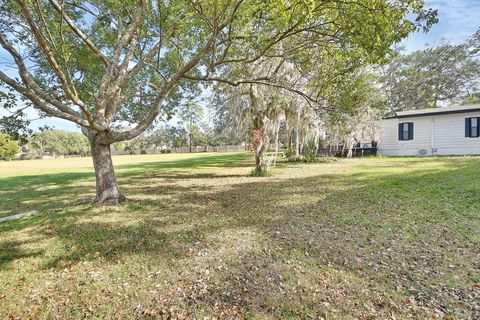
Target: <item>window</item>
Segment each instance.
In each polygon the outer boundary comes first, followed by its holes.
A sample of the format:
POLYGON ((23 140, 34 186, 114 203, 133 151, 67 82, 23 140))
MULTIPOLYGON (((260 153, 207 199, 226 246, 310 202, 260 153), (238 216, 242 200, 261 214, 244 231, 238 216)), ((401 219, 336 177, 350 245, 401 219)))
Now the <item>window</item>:
POLYGON ((408 140, 409 134, 409 128, 408 123, 404 123, 403 125, 402 134, 404 139, 402 140, 408 140))
POLYGON ((465 137, 476 138, 480 136, 480 118, 476 117, 472 118, 466 118, 465 121, 465 137))
POLYGON ((411 122, 406 122, 404 123, 399 123, 399 140, 413 140, 413 130, 414 124, 411 122))

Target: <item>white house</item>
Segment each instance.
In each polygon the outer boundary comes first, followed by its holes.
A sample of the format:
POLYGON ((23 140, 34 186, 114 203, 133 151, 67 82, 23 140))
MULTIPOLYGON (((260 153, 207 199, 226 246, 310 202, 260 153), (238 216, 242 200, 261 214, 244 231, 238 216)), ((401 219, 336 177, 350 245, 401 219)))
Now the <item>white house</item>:
POLYGON ((480 154, 480 104, 460 106, 397 112, 388 116, 382 120, 381 132, 378 144, 378 154, 390 156, 413 156, 436 155, 459 155, 480 154))

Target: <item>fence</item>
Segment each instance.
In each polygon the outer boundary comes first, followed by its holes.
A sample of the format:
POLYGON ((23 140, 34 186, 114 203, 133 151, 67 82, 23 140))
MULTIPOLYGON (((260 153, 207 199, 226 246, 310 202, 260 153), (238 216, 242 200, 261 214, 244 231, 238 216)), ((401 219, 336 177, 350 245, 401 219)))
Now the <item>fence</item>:
MULTIPOLYGON (((352 157, 374 156, 378 155, 377 154, 377 144, 374 142, 366 144, 358 145, 352 149, 352 157)), ((343 148, 342 146, 333 147, 318 149, 317 156, 347 157, 348 150, 343 148)))
MULTIPOLYGON (((226 146, 202 146, 192 147, 192 153, 213 152, 233 152, 250 151, 250 145, 228 145, 226 146)), ((189 153, 190 151, 188 147, 180 147, 182 148, 156 149, 142 151, 138 150, 132 151, 131 150, 121 151, 112 150, 112 155, 121 155, 144 154, 157 154, 169 152, 170 153, 189 153)), ((365 144, 361 146, 357 146, 352 149, 352 157, 373 156, 377 156, 377 149, 376 144, 365 144)), ((317 150, 317 157, 324 157, 329 156, 334 157, 346 157, 348 151, 343 149, 342 146, 322 148, 317 150)), ((44 159, 70 157, 79 157, 79 155, 58 155, 45 153, 42 158, 44 159)), ((267 149, 268 152, 275 152, 271 145, 267 149)), ((279 149, 280 153, 282 153, 283 149, 279 149)))
MULTIPOLYGON (((201 152, 232 152, 247 151, 248 149, 249 148, 243 145, 228 145, 226 146, 202 146, 192 147, 192 152, 196 153, 201 152)), ((172 148, 168 149, 172 152, 177 153, 187 153, 191 150, 187 147, 182 147, 180 148, 172 148)), ((154 154, 155 153, 159 153, 162 151, 152 150, 154 154)))

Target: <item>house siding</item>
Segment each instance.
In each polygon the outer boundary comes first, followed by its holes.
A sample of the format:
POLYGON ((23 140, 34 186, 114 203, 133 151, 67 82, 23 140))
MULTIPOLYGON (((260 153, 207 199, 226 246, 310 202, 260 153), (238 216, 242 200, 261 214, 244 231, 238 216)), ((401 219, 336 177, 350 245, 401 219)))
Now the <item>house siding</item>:
POLYGON ((386 119, 382 120, 382 129, 378 146, 378 154, 390 156, 420 156, 420 150, 425 150, 427 155, 459 155, 480 154, 480 138, 473 138, 465 137, 465 118, 476 117, 480 117, 480 112, 471 112, 467 113, 449 114, 442 115, 407 117, 386 119), (414 122, 414 140, 402 141, 398 141, 398 124, 405 122, 414 122))

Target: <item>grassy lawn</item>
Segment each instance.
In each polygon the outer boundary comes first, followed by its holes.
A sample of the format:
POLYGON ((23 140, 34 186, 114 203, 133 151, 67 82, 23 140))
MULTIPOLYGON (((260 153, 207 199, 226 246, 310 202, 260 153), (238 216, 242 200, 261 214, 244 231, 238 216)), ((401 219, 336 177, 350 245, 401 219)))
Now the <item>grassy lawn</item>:
POLYGON ((253 161, 251 153, 184 154, 121 156, 114 159, 120 184, 129 201, 117 207, 93 206, 94 178, 90 159, 40 160, 0 163, 0 217, 37 209, 41 215, 0 224, 0 318, 19 317, 23 319, 109 318, 130 319, 194 318, 319 319, 425 319, 433 318, 480 319, 480 158, 368 158, 313 164, 279 163, 271 177, 259 178, 248 177, 253 161))

